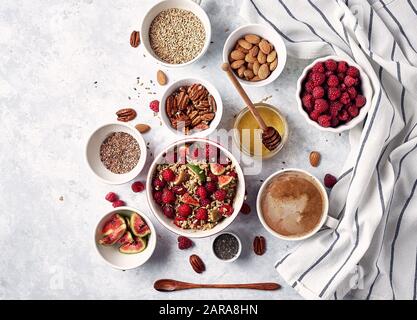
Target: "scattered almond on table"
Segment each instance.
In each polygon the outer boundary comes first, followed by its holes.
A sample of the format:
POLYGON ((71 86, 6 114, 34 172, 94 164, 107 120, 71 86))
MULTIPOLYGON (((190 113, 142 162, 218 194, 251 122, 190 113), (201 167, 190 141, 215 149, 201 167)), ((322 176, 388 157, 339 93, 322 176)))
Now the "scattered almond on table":
POLYGON ((316 167, 318 167, 319 163, 320 163, 321 157, 320 153, 316 151, 312 151, 310 154, 309 158, 311 166, 316 167))
POLYGON ((157 81, 159 84, 159 85, 163 86, 167 84, 167 77, 166 75, 162 70, 158 70, 157 73, 157 81))
POLYGON ((148 132, 151 128, 149 125, 140 123, 140 124, 135 125, 135 127, 140 133, 144 133, 148 132))

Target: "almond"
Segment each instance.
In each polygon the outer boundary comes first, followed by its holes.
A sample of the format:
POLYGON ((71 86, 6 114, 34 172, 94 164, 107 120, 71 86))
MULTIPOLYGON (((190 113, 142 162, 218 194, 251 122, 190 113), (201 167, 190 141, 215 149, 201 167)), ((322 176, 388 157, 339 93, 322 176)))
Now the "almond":
POLYGON ((256 61, 253 63, 253 67, 252 69, 255 75, 258 75, 258 71, 260 67, 260 65, 258 61, 256 61))
POLYGON ((257 58, 258 62, 261 64, 267 63, 266 62, 266 58, 267 58, 266 54, 262 51, 259 51, 257 58))
POLYGON ((257 75, 253 77, 250 81, 254 82, 259 81, 261 80, 258 75, 257 75))
POLYGON ((244 71, 244 75, 247 80, 249 80, 253 78, 254 76, 254 74, 252 70, 248 69, 244 71))
POLYGON ((246 69, 246 68, 243 64, 237 71, 238 76, 241 78, 244 76, 244 72, 246 69))
POLYGON ((269 66, 265 63, 261 65, 258 71, 258 75, 261 80, 266 79, 270 74, 269 66))
POLYGON ((253 45, 244 39, 240 39, 239 41, 238 39, 238 44, 242 47, 247 50, 251 49, 253 45))
POLYGON ((262 52, 266 55, 268 55, 271 51, 272 49, 270 44, 267 40, 263 39, 259 42, 259 47, 262 52))
POLYGON ((162 86, 166 85, 167 83, 167 77, 165 73, 161 70, 158 70, 157 73, 157 82, 162 86))
POLYGON ((238 44, 237 45, 235 49, 240 51, 244 53, 246 55, 249 51, 249 50, 244 48, 238 44))
POLYGON ((275 70, 277 66, 278 61, 277 57, 275 60, 270 63, 269 68, 271 72, 275 70))
POLYGON ((141 133, 145 133, 147 132, 152 128, 149 125, 145 124, 138 124, 134 127, 141 133))
POLYGON ((252 56, 256 57, 259 51, 259 47, 257 46, 253 46, 249 51, 249 52, 252 56))
POLYGON ((312 151, 309 156, 310 164, 314 167, 318 167, 318 166, 320 162, 321 157, 320 153, 316 151, 312 151))
POLYGON ((237 69, 241 67, 245 62, 245 60, 238 60, 234 61, 231 65, 232 70, 233 69, 237 69))
POLYGON ((247 69, 248 69, 252 70, 253 68, 253 63, 248 63, 247 65, 247 69))
POLYGON ((233 61, 234 60, 241 60, 245 58, 245 54, 242 51, 238 50, 233 50, 230 55, 233 61))
POLYGON ((258 44, 261 40, 262 39, 258 36, 254 34, 247 34, 249 35, 245 35, 244 39, 248 42, 252 44, 258 44))
POLYGON ((277 56, 277 52, 274 50, 270 52, 267 56, 267 62, 270 63, 275 60, 277 56))
POLYGON ((194 254, 190 256, 189 261, 194 271, 198 273, 201 273, 205 271, 205 265, 203 261, 202 261, 200 257, 194 254))
POLYGON ((246 62, 251 63, 253 63, 258 59, 255 57, 249 52, 250 53, 246 54, 245 59, 246 62))

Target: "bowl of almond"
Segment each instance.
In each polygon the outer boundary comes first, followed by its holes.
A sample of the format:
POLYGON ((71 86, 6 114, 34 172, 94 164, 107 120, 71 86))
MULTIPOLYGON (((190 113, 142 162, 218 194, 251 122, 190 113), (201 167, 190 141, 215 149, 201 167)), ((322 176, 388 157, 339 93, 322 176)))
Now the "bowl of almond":
POLYGON ((223 50, 223 58, 224 62, 228 62, 241 83, 248 86, 264 86, 276 80, 283 70, 286 62, 287 54, 284 42, 279 34, 274 30, 266 25, 258 24, 249 24, 238 28, 230 34, 225 43, 223 50))

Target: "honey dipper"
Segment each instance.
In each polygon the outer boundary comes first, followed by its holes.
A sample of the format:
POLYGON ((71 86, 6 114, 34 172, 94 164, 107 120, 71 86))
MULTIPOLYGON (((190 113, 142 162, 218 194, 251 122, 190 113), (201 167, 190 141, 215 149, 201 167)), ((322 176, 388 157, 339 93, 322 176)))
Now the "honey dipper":
POLYGON ((222 68, 227 74, 230 80, 249 109, 255 119, 259 125, 262 130, 262 143, 267 149, 271 151, 277 148, 281 140, 281 136, 275 128, 266 125, 266 124, 256 108, 239 82, 233 72, 229 64, 230 63, 223 63, 222 68))

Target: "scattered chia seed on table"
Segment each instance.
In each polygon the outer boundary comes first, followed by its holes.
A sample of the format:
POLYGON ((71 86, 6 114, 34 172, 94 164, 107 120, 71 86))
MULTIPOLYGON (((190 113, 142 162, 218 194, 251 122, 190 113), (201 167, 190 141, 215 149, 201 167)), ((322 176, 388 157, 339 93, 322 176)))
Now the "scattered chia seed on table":
POLYGON ((223 260, 229 260, 236 256, 239 250, 239 243, 235 236, 225 233, 227 234, 222 234, 217 237, 214 241, 213 246, 214 253, 215 253, 217 257, 223 260))
POLYGON ((104 166, 113 173, 122 174, 129 172, 136 166, 139 160, 141 152, 139 145, 135 138, 129 134, 124 132, 113 132, 102 142, 100 149, 100 158, 104 166))

